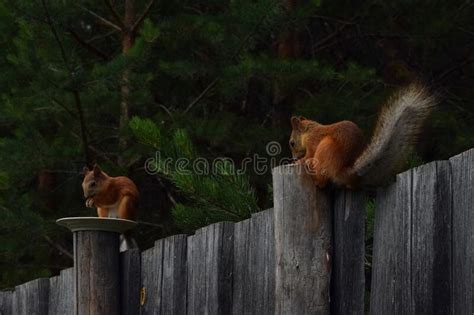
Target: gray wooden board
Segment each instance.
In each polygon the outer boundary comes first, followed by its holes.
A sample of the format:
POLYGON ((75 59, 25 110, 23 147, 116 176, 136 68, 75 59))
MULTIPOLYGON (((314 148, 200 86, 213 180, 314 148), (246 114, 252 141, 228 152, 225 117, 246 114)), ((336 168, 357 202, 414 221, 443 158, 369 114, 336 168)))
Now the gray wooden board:
POLYGON ((336 192, 334 204, 333 235, 332 267, 331 290, 332 294, 331 299, 331 314, 364 314, 364 302, 365 280, 364 266, 365 258, 365 235, 364 231, 365 205, 366 200, 365 193, 346 190, 340 190, 336 192))
POLYGON ((395 227, 394 223, 397 217, 396 208, 396 184, 390 186, 377 191, 376 204, 372 268, 371 299, 370 310, 372 314, 393 314, 393 309, 391 303, 398 298, 395 288, 392 284, 395 280, 395 255, 396 255, 394 238, 395 236, 395 227))
POLYGON ((188 280, 187 283, 187 314, 228 314, 232 313, 232 293, 233 239, 233 223, 225 222, 220 223, 213 224, 197 231, 195 235, 188 237, 187 258, 188 256, 187 271, 188 280))
POLYGON ((398 174, 396 183, 378 193, 376 207, 371 296, 371 314, 444 314, 450 312, 451 270, 451 184, 449 164, 445 161, 432 163, 398 174))
POLYGON ((11 315, 12 313, 12 300, 13 292, 11 291, 0 291, 0 315, 11 315))
POLYGON ((452 193, 453 211, 453 258, 453 290, 452 294, 453 310, 455 314, 474 314, 474 148, 450 159, 452 171, 453 189, 452 193))
POLYGON ((16 315, 44 315, 48 314, 49 290, 49 278, 41 278, 23 284, 16 287, 13 294, 12 305, 12 313, 16 315))
POLYGON ((187 235, 176 235, 164 239, 162 277, 161 296, 161 303, 160 314, 186 314, 186 291, 187 287, 186 282, 187 243, 187 235))
POLYGON ((145 296, 144 303, 141 308, 141 314, 186 314, 186 274, 187 237, 184 235, 176 235, 156 241, 154 247, 142 253, 142 288, 144 288, 145 296))
POLYGON ((412 247, 410 261, 413 310, 415 314, 449 314, 451 307, 451 246, 451 218, 452 214, 451 205, 451 173, 448 161, 437 161, 412 169, 412 194, 411 215, 412 221, 411 232, 411 243, 412 247))
POLYGON ((139 314, 140 310, 140 299, 141 277, 141 264, 140 260, 141 256, 139 249, 135 248, 136 249, 131 249, 124 252, 120 253, 120 273, 121 279, 120 283, 121 299, 120 297, 121 305, 121 310, 122 314, 132 315, 139 314))
POLYGON ((250 219, 249 219, 239 222, 234 225, 234 255, 233 253, 234 261, 233 270, 234 274, 233 281, 233 314, 250 314, 252 304, 250 303, 251 297, 251 291, 252 281, 251 277, 252 267, 250 263, 250 219))
POLYGON ((48 314, 53 315, 60 315, 67 314, 71 313, 74 308, 75 293, 74 290, 74 268, 69 268, 61 271, 59 276, 56 276, 49 279, 50 290, 49 293, 49 309, 48 314))
POLYGON ((331 250, 332 230, 331 222, 332 210, 331 199, 327 192, 317 189, 313 180, 305 171, 303 165, 285 165, 273 169, 273 176, 275 235, 275 255, 276 259, 275 288, 275 314, 329 314, 329 288, 331 266, 329 256, 331 250))
POLYGON ((395 270, 396 279, 394 283, 399 298, 395 300, 397 313, 400 312, 403 314, 414 314, 413 301, 413 288, 410 281, 412 274, 411 269, 412 243, 412 192, 412 170, 400 174, 397 178, 396 209, 397 216, 395 221, 391 223, 395 225, 395 244, 396 248, 395 261, 396 261, 395 270))
POLYGON ((142 252, 142 264, 141 268, 142 280, 142 289, 144 293, 144 299, 142 300, 143 304, 141 305, 140 312, 142 314, 158 314, 161 306, 161 294, 160 290, 162 281, 163 251, 163 246, 164 240, 160 240, 156 241, 154 247, 142 252))
POLYGON ((274 314, 275 306, 275 250, 274 231, 273 208, 265 211, 260 212, 253 215, 250 221, 250 268, 251 289, 250 293, 251 309, 251 314, 274 314))

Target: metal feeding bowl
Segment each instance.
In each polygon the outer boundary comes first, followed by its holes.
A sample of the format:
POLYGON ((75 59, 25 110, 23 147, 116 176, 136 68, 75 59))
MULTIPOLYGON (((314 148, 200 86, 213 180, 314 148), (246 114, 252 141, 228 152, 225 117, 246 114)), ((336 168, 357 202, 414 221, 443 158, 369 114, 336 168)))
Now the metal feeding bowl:
POLYGON ((138 223, 134 221, 124 219, 112 218, 86 217, 69 217, 65 218, 57 219, 56 223, 67 228, 73 232, 82 231, 103 231, 119 233, 123 233, 136 227, 138 223))

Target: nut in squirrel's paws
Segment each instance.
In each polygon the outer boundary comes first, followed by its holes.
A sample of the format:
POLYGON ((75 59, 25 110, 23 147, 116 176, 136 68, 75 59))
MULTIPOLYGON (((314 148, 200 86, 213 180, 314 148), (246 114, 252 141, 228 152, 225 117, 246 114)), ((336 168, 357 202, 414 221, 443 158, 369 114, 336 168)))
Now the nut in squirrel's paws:
POLYGON ((94 200, 92 198, 88 198, 85 203, 86 207, 91 208, 94 206, 94 200))

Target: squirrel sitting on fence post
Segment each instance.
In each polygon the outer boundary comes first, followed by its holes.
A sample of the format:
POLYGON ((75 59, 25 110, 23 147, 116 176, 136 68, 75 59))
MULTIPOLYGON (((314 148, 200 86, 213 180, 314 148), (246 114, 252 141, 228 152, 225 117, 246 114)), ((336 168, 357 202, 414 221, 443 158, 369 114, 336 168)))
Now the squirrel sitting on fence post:
MULTIPOLYGON (((86 199, 85 205, 90 208, 96 207, 98 216, 103 217, 126 219, 135 221, 137 217, 137 210, 139 194, 137 187, 132 180, 124 176, 112 177, 103 172, 97 164, 91 169, 84 167, 84 177, 82 185, 84 196, 86 199)), ((130 248, 138 246, 128 233, 121 236, 120 251, 124 251, 130 248)))
POLYGON ((357 125, 350 121, 343 121, 328 125, 323 125, 300 116, 291 118, 292 131, 289 143, 293 156, 297 164, 305 164, 307 169, 313 177, 318 187, 323 188, 330 182, 349 188, 380 185, 384 183, 389 176, 393 176, 406 159, 411 147, 417 139, 424 122, 432 110, 437 104, 437 100, 421 83, 412 83, 391 97, 383 108, 377 122, 375 130, 370 142, 366 144, 362 132, 357 125))

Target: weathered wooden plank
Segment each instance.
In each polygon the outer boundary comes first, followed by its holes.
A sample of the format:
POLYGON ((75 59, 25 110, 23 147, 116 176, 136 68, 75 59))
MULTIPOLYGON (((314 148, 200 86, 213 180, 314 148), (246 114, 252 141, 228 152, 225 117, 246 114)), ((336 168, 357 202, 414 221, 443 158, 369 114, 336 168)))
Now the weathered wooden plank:
POLYGON ((60 275, 49 279, 50 286, 49 301, 49 306, 48 315, 60 315, 67 314, 71 313, 74 308, 75 293, 74 288, 74 268, 69 268, 61 271, 60 275))
POLYGON ((188 259, 187 270, 188 279, 187 283, 188 301, 187 314, 228 314, 232 313, 232 292, 233 238, 233 224, 228 222, 221 222, 204 228, 197 231, 196 234, 188 238, 188 242, 187 255, 188 259))
POLYGON ((187 257, 187 235, 176 235, 171 237, 166 238, 164 242, 163 257, 161 296, 161 303, 160 314, 176 314, 174 315, 186 314, 186 300, 187 280, 186 275, 187 269, 186 265, 187 257))
POLYGON ((163 263, 163 246, 164 240, 160 239, 155 242, 155 246, 143 252, 142 253, 142 264, 141 268, 142 280, 142 290, 144 294, 140 311, 141 314, 159 314, 161 305, 161 286, 163 273, 162 269, 163 263))
POLYGON ((451 206, 451 172, 449 162, 445 161, 437 161, 412 169, 412 195, 411 214, 412 218, 411 235, 411 279, 413 306, 414 314, 449 314, 451 309, 451 232, 451 217, 452 213, 451 206))
POLYGON ((12 315, 12 302, 13 292, 11 291, 0 291, 0 315, 12 315))
POLYGON ((383 192, 378 194, 375 226, 371 297, 371 314, 415 314, 450 313, 451 253, 451 215, 450 170, 448 162, 442 161, 428 164, 405 172, 397 176, 397 182, 383 192))
POLYGON ((331 314, 364 314, 364 302, 365 280, 364 266, 365 258, 365 209, 366 197, 364 192, 360 192, 345 190, 336 191, 334 206, 334 212, 333 229, 334 237, 333 241, 331 291, 331 314))
POLYGON ((16 287, 13 294, 12 305, 12 313, 16 315, 44 315, 48 314, 49 290, 49 278, 41 278, 23 284, 16 287))
POLYGON ((393 223, 395 226, 395 248, 396 252, 395 259, 395 280, 393 284, 396 288, 396 296, 399 296, 395 301, 395 310, 397 314, 413 314, 414 309, 413 290, 411 283, 412 272, 411 268, 412 244, 412 204, 413 200, 412 189, 412 171, 410 170, 397 176, 397 183, 396 181, 397 190, 396 211, 397 217, 393 223))
POLYGON ((74 248, 76 300, 75 311, 76 314, 119 314, 120 310, 120 289, 119 252, 119 233, 100 231, 78 231, 74 233, 74 248))
POLYGON ((122 314, 128 314, 132 315, 139 314, 140 310, 140 299, 141 277, 141 260, 140 262, 141 255, 139 249, 136 248, 125 251, 120 254, 120 269, 121 281, 120 285, 121 297, 121 310, 122 314))
POLYGON ((332 222, 331 218, 332 210, 331 201, 327 191, 317 189, 312 179, 305 171, 303 165, 285 165, 273 169, 274 210, 275 226, 275 252, 276 257, 275 312, 279 314, 329 314, 329 300, 331 265, 330 261, 332 222))
POLYGON ((450 159, 452 174, 452 209, 453 213, 452 217, 453 257, 453 272, 452 276, 453 290, 452 294, 453 310, 454 314, 474 314, 474 148, 450 159))
POLYGON ((274 314, 275 257, 274 244, 274 232, 273 209, 270 209, 253 214, 251 219, 239 222, 234 225, 234 265, 233 270, 234 274, 233 279, 233 314, 274 314))
POLYGON ((250 224, 250 280, 251 285, 250 298, 251 314, 275 314, 275 245, 273 209, 269 209, 255 214, 251 217, 250 224))
POLYGON ((397 255, 395 243, 395 226, 397 218, 396 208, 396 196, 397 188, 395 184, 377 191, 374 236, 372 267, 371 300, 370 310, 371 314, 397 314, 393 312, 393 301, 400 298, 397 293, 393 284, 395 277, 395 256, 397 255))
POLYGON ((233 279, 233 314, 251 314, 252 304, 250 303, 251 297, 251 291, 252 285, 251 272, 254 268, 250 264, 250 219, 248 219, 243 221, 239 222, 234 225, 234 255, 233 253, 234 261, 233 270, 234 274, 233 279))

